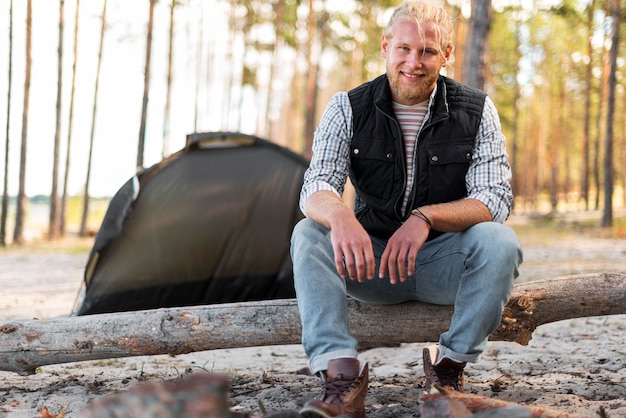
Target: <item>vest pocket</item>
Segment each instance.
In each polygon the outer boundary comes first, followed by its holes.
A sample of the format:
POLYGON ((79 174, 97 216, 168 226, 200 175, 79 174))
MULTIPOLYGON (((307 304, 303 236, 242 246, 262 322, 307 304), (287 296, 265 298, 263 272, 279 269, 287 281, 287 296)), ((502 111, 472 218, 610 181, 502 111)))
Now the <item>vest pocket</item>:
POLYGON ((465 197, 467 193, 465 182, 465 177, 472 159, 473 147, 473 143, 449 143, 445 146, 440 146, 428 148, 429 180, 429 201, 434 202, 450 201, 465 197))
POLYGON ((395 174, 395 157, 393 147, 386 141, 373 139, 353 138, 350 149, 350 162, 356 189, 362 194, 383 199, 390 199, 393 186, 393 181, 395 174))
POLYGON ((428 153, 429 163, 432 165, 441 165, 459 163, 464 163, 468 164, 472 161, 473 143, 460 143, 458 144, 449 144, 451 145, 432 147, 428 148, 428 153))

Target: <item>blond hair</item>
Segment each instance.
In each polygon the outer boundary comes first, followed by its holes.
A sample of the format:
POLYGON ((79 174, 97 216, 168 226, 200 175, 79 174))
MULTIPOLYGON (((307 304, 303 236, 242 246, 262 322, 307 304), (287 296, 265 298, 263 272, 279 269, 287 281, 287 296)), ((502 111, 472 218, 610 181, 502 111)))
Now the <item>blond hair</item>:
POLYGON ((406 0, 403 4, 395 9, 383 33, 387 39, 391 39, 393 36, 394 25, 398 20, 406 18, 414 20, 421 31, 423 26, 430 23, 434 26, 441 54, 452 48, 454 24, 452 17, 443 8, 431 1, 419 0, 406 0))

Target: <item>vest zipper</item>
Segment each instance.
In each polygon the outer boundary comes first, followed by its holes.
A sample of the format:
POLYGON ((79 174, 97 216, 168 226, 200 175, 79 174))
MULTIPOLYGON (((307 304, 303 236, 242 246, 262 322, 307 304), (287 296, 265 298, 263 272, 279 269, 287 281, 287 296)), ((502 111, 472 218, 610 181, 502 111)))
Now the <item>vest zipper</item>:
MULTIPOLYGON (((447 119, 448 111, 447 100, 446 102, 446 111, 445 116, 440 116, 437 120, 433 120, 429 116, 433 116, 429 113, 431 112, 430 106, 426 117, 429 117, 424 123, 418 132, 415 149, 414 164, 415 162, 415 177, 412 189, 409 198, 408 208, 407 212, 410 213, 410 210, 414 207, 415 203, 416 191, 417 177, 419 170, 418 164, 419 160, 417 157, 419 149, 422 145, 423 133, 432 127, 442 122, 447 119)), ((444 100, 445 102, 445 95, 444 100)))
MULTIPOLYGON (((405 190, 407 185, 407 173, 406 160, 402 130, 396 118, 386 112, 382 109, 376 104, 377 109, 391 121, 392 121, 396 129, 396 135, 400 134, 398 137, 402 142, 401 146, 398 147, 400 150, 403 173, 403 185, 402 190, 405 190)), ((403 221, 403 216, 399 211, 398 207, 403 198, 403 194, 401 194, 398 199, 394 202, 393 209, 394 213, 399 221, 403 221)))

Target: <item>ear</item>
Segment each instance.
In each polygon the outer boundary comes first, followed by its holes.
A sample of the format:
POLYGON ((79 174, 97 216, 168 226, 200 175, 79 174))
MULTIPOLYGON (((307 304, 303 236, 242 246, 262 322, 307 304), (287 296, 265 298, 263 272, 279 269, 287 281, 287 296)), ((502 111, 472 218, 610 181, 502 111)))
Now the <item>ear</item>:
POLYGON ((444 60, 442 64, 442 66, 446 66, 451 57, 453 48, 452 45, 448 45, 443 54, 444 58, 444 60))
POLYGON ((385 35, 382 35, 381 40, 381 54, 383 58, 387 58, 387 54, 389 46, 389 42, 385 35))

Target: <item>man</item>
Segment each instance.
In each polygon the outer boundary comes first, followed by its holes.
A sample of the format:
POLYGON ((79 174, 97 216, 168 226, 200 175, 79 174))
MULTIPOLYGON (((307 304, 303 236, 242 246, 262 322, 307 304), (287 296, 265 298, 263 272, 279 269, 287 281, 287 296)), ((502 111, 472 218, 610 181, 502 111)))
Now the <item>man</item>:
POLYGON ((485 347, 488 335, 499 325, 503 308, 509 298, 523 255, 515 233, 503 224, 511 208, 510 169, 497 111, 487 95, 439 75, 451 56, 453 23, 445 10, 430 3, 410 0, 395 10, 382 37, 382 55, 386 61, 386 73, 348 92, 337 93, 331 98, 315 134, 312 158, 301 193, 301 208, 306 217, 294 227, 291 247, 296 292, 303 329, 302 341, 312 371, 323 379, 322 399, 309 401, 300 412, 304 417, 365 416, 364 403, 367 391, 368 366, 357 359, 357 342, 349 334, 346 295, 367 303, 390 304, 415 300, 429 303, 453 305, 455 310, 448 331, 440 335, 439 344, 424 349, 425 390, 435 383, 463 390, 463 368, 467 362, 475 362, 485 347), (341 200, 348 174, 357 192, 354 211, 341 200))

